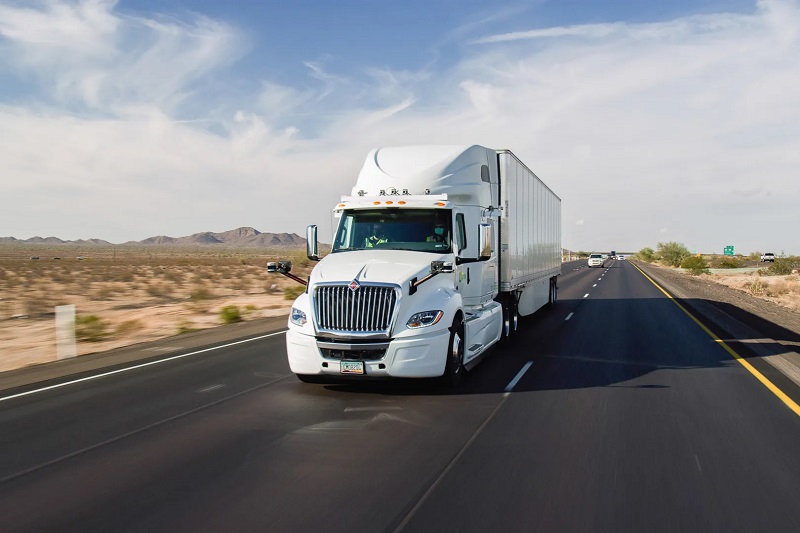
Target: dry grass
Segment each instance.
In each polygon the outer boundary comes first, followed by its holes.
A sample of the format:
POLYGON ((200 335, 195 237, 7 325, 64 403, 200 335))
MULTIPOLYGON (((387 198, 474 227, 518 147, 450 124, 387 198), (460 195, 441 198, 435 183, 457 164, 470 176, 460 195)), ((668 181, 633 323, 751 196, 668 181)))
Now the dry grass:
POLYGON ((729 272, 712 274, 704 276, 713 281, 748 293, 754 296, 769 300, 794 311, 800 311, 800 282, 797 274, 764 276, 759 272, 741 272, 733 269, 729 272))
MULTIPOLYGON (((99 317, 105 326, 105 334, 100 341, 78 343, 79 355, 152 340, 221 324, 220 311, 227 306, 237 306, 244 320, 287 314, 292 301, 285 299, 284 292, 298 285, 285 277, 266 273, 266 262, 290 258, 296 265, 309 264, 302 252, 236 250, 118 247, 106 249, 90 247, 0 245, 0 371, 55 360, 54 306, 74 303, 78 315, 99 317), (31 260, 30 256, 39 256, 40 260, 31 260)), ((294 272, 305 278, 311 267, 296 266, 294 272)))

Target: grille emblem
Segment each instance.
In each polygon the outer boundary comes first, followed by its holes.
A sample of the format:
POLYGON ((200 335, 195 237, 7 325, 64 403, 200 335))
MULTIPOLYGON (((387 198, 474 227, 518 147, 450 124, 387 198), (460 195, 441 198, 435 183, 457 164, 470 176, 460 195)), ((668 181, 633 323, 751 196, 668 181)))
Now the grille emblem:
POLYGON ((352 280, 348 286, 351 291, 353 292, 357 291, 360 287, 360 285, 356 279, 352 280))

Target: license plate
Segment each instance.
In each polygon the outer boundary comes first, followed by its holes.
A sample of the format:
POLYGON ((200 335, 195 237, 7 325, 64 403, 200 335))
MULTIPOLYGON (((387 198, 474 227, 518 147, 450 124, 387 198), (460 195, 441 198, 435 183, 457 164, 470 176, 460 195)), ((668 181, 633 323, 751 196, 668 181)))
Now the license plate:
POLYGON ((340 365, 340 370, 341 374, 365 374, 364 362, 360 361, 342 361, 340 365))

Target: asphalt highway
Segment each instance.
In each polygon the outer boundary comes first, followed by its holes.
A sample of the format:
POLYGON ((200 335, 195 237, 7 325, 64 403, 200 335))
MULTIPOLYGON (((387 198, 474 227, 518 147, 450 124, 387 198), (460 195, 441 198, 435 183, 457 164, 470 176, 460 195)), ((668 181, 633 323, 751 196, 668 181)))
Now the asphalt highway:
POLYGON ((800 506, 795 492, 800 482, 800 417, 628 261, 608 261, 605 268, 588 269, 583 261, 564 264, 557 304, 522 320, 515 338, 498 348, 453 391, 427 381, 313 385, 301 383, 289 372, 282 331, 264 333, 210 349, 198 350, 81 376, 80 382, 39 390, 35 387, 0 394, 0 522, 3 531, 481 531, 788 531, 800 531, 800 506))

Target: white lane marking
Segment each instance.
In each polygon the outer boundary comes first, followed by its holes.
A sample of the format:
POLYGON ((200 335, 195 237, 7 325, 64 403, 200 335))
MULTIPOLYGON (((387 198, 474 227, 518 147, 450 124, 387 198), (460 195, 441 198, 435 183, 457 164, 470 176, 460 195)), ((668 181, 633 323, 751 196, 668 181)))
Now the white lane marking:
POLYGON ((74 384, 93 380, 116 374, 167 362, 211 351, 229 347, 285 333, 287 330, 277 332, 268 334, 227 344, 184 354, 170 357, 163 359, 99 374, 37 389, 0 398, 0 402, 33 394, 67 386, 74 384))
POLYGON ((597 284, 595 284, 594 283, 593 288, 597 286, 597 284))
POLYGON ((598 281, 601 281, 602 279, 602 275, 601 278, 598 278, 598 281))
POLYGON ((589 296, 589 293, 588 293, 584 295, 584 299, 585 298, 589 296))
POLYGON ((574 313, 572 312, 570 312, 565 319, 565 321, 567 321, 572 317, 574 313))
POLYGON ((522 368, 518 373, 514 379, 509 383, 504 391, 508 393, 512 391, 514 387, 527 371, 531 367, 533 363, 532 361, 528 361, 522 368))
POLYGON ((216 384, 205 388, 196 390, 197 393, 205 393, 225 387, 225 384, 216 384))
POLYGON ((402 406, 367 406, 363 407, 349 407, 344 409, 344 412, 358 412, 379 411, 402 410, 402 406))

